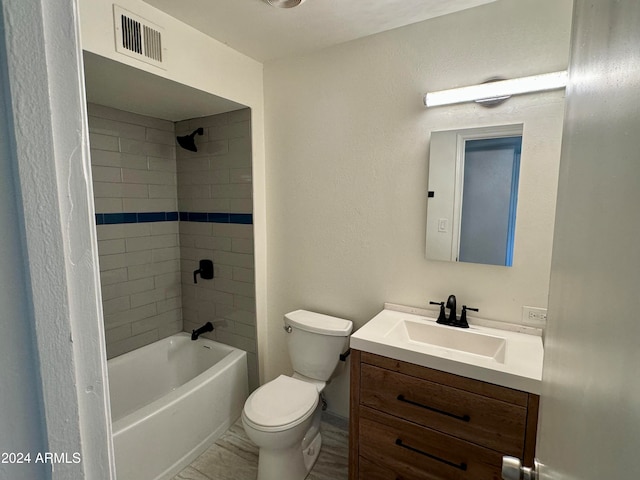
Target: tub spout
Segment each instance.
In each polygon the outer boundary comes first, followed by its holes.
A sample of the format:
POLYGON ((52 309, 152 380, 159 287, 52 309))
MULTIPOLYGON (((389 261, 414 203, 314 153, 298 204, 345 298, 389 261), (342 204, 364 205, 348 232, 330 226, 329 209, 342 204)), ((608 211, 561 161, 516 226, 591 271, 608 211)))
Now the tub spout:
POLYGON ((191 338, 193 341, 197 340, 199 336, 203 333, 208 332, 210 332, 214 330, 214 326, 211 322, 207 322, 201 327, 192 331, 191 338))

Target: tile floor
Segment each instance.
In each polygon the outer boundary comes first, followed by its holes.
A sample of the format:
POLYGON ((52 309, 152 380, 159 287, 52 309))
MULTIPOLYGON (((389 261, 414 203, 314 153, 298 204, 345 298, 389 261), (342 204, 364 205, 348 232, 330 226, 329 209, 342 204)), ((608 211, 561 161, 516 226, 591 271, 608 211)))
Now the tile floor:
MULTIPOLYGON (((257 476, 258 450, 247 437, 242 427, 242 423, 239 419, 223 436, 193 462, 172 479, 175 480, 255 480, 257 476)), ((318 460, 309 474, 306 480, 346 480, 348 476, 348 435, 346 421, 327 415, 321 424, 321 429, 323 444, 318 460)))

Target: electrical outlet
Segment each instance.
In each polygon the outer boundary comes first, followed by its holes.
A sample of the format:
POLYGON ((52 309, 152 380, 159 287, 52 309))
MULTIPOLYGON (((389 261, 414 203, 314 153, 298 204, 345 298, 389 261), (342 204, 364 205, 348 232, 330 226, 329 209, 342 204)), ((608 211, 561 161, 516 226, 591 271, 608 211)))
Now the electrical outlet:
POLYGON ((547 309, 543 308, 536 307, 522 306, 522 323, 533 326, 542 327, 546 326, 547 316, 547 309))

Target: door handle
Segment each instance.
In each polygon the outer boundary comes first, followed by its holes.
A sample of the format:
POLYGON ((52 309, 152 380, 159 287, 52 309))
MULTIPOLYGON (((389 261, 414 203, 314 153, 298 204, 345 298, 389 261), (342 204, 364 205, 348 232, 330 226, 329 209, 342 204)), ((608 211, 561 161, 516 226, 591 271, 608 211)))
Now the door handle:
POLYGON ((534 459, 534 467, 532 468, 522 466, 522 461, 518 458, 510 456, 503 456, 502 465, 502 480, 538 480, 539 476, 538 473, 538 461, 534 459))

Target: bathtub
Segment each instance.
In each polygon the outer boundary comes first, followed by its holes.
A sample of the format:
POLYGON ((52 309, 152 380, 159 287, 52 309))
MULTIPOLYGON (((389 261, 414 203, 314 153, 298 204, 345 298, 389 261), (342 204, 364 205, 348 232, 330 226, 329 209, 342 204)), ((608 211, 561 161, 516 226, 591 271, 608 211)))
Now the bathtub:
POLYGON ((248 385, 246 352, 202 338, 192 342, 189 334, 180 333, 110 360, 108 364, 113 435, 117 480, 157 480, 171 478, 209 447, 239 417, 248 394, 248 385))

